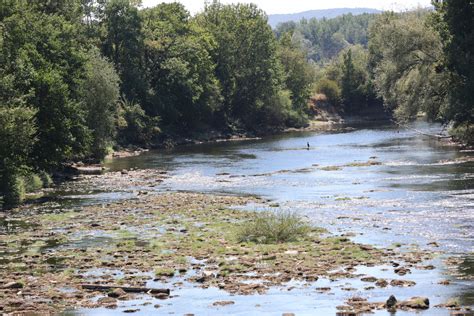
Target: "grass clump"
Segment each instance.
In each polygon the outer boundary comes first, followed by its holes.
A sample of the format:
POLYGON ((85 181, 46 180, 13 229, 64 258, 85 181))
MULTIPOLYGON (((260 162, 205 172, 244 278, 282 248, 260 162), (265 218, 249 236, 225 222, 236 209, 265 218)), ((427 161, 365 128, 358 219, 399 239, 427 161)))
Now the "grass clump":
POLYGON ((159 268, 155 269, 155 276, 160 277, 173 277, 175 274, 175 270, 170 268, 159 268))
POLYGON ((311 228, 301 216, 293 212, 286 212, 280 211, 275 213, 267 212, 255 213, 250 220, 240 227, 240 228, 237 232, 237 238, 239 242, 253 242, 263 244, 271 244, 297 241, 307 236, 311 232, 311 228))
POLYGON ((49 222, 63 222, 74 218, 77 214, 77 213, 73 211, 69 211, 71 212, 57 213, 45 214, 41 216, 42 220, 49 222))

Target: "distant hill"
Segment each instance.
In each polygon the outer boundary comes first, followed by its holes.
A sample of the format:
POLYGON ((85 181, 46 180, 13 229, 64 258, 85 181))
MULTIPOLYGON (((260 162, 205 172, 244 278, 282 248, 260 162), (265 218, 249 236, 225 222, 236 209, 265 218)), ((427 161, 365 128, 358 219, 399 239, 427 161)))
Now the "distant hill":
POLYGON ((315 18, 319 19, 326 18, 333 18, 345 14, 350 14, 357 15, 365 13, 381 13, 382 11, 376 9, 366 8, 333 8, 335 9, 314 10, 297 13, 291 14, 277 14, 269 15, 269 23, 274 29, 279 23, 293 21, 297 22, 303 18, 308 19, 315 18))

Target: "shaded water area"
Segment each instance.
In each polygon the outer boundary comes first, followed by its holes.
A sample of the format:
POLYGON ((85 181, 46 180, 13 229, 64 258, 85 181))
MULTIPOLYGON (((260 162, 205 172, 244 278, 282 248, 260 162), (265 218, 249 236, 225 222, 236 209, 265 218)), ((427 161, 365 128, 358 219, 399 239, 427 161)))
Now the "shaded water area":
MULTIPOLYGON (((106 166, 112 171, 127 169, 165 169, 169 176, 152 191, 185 191, 240 195, 258 195, 270 201, 265 208, 260 204, 244 206, 250 210, 291 210, 302 214, 315 225, 328 229, 331 233, 347 236, 357 242, 400 249, 418 249, 442 253, 430 262, 436 269, 413 269, 407 278, 416 282, 415 286, 408 288, 376 288, 362 291, 370 285, 357 278, 332 281, 322 278, 311 285, 293 284, 288 284, 283 288, 273 288, 265 294, 248 296, 232 295, 216 288, 202 289, 187 283, 184 276, 178 276, 164 284, 148 280, 148 287, 168 287, 177 282, 184 282, 181 286, 172 289, 173 297, 165 302, 147 297, 121 303, 120 309, 140 307, 140 314, 177 314, 193 313, 197 315, 280 315, 284 312, 291 312, 297 315, 335 315, 337 306, 350 297, 361 295, 372 301, 384 301, 392 294, 401 299, 417 296, 429 297, 432 306, 456 297, 465 306, 474 306, 474 152, 461 150, 420 134, 412 129, 399 129, 393 126, 357 126, 325 133, 295 132, 257 140, 184 146, 168 151, 152 151, 139 156, 107 161, 106 166), (222 307, 211 306, 217 300, 232 300, 235 304, 222 307), (331 292, 317 291, 317 288, 331 287, 331 292), (438 283, 443 280, 450 280, 450 287, 438 283), (155 303, 162 306, 158 309, 154 308, 155 303)), ((143 188, 138 185, 128 187, 108 185, 101 187, 74 189, 64 186, 48 209, 69 209, 88 204, 101 204, 134 197, 143 188)), ((358 267, 356 272, 382 278, 396 278, 392 266, 358 267)), ((71 314, 101 315, 116 314, 119 310, 97 309, 82 309, 71 314)), ((412 127, 427 133, 436 134, 441 130, 441 126, 419 122, 412 127)), ((79 248, 95 242, 103 243, 114 236, 96 236, 90 239, 80 239, 79 248)), ((0 222, 0 229, 14 231, 26 224, 12 221, 8 223, 0 222)), ((451 315, 447 309, 431 308, 418 314, 424 315, 451 315)), ((391 315, 386 311, 376 311, 375 315, 391 315)), ((398 311, 395 315, 412 315, 408 312, 398 311)))

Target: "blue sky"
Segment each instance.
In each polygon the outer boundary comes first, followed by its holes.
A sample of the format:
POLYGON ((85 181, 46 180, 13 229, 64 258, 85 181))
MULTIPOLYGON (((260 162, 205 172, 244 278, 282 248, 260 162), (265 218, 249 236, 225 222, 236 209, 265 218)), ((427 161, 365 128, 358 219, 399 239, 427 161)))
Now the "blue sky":
MULTIPOLYGON (((310 10, 334 8, 344 8, 365 7, 386 10, 390 10, 401 11, 418 7, 418 6, 425 7, 430 5, 431 1, 429 0, 398 0, 394 1, 390 0, 356 0, 295 0, 258 0, 248 1, 244 0, 240 1, 232 0, 221 0, 222 3, 234 3, 239 2, 254 3, 267 12, 267 14, 288 13, 293 13, 310 10)), ((182 2, 188 10, 193 14, 202 10, 204 4, 204 0, 142 0, 144 6, 153 6, 162 2, 182 2)))

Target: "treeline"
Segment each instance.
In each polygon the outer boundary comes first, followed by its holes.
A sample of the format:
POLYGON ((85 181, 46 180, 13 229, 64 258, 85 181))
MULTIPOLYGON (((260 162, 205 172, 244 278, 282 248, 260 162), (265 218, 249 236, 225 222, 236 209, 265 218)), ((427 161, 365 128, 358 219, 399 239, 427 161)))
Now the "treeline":
POLYGON ((369 24, 377 18, 377 14, 371 14, 365 13, 359 15, 345 14, 332 19, 319 19, 313 18, 308 20, 304 19, 298 22, 291 21, 279 24, 275 30, 275 34, 279 37, 284 34, 290 32, 301 38, 308 52, 308 57, 316 63, 323 64, 330 61, 338 55, 345 48, 355 45, 360 45, 367 49, 369 35, 368 34, 369 24))
POLYGON ((277 26, 275 33, 278 38, 292 34, 293 38, 299 41, 301 46, 306 50, 308 58, 315 68, 315 82, 314 91, 322 96, 323 100, 346 114, 357 114, 363 112, 378 111, 382 110, 383 100, 375 91, 374 80, 369 68, 369 26, 378 19, 379 14, 365 14, 357 15, 347 14, 331 19, 304 19, 297 23, 293 22, 282 23, 277 26))
POLYGON ((277 40, 268 24, 265 13, 253 5, 223 5, 216 1, 208 4, 203 12, 193 17, 179 3, 161 4, 152 8, 140 9, 138 0, 83 0, 13 1, 0 2, 0 185, 4 207, 14 206, 23 200, 25 190, 31 190, 51 183, 50 173, 61 168, 64 162, 79 160, 101 160, 114 145, 146 146, 155 143, 162 133, 191 135, 195 132, 216 129, 229 132, 274 130, 285 126, 301 126, 307 121, 306 104, 311 92, 313 69, 307 61, 306 52, 289 35, 277 40))
POLYGON ((434 3, 436 11, 419 10, 403 13, 367 14, 281 24, 274 31, 269 27, 265 13, 252 4, 221 5, 217 0, 207 4, 202 12, 193 17, 178 3, 162 4, 142 10, 138 0, 45 0, 0 1, 0 190, 5 208, 16 205, 24 199, 25 193, 51 183, 51 172, 60 169, 64 163, 79 160, 99 161, 115 146, 149 146, 155 144, 165 135, 192 136, 212 129, 229 133, 274 131, 287 126, 297 127, 306 124, 310 110, 307 100, 315 93, 338 110, 349 114, 368 113, 385 107, 400 120, 409 120, 423 112, 430 119, 452 125, 452 133, 464 142, 473 144, 474 64, 474 6, 470 0, 452 0, 434 3))
POLYGON ((421 113, 425 114, 431 120, 438 121, 451 126, 451 133, 461 141, 468 144, 474 144, 474 2, 467 0, 451 0, 447 1, 434 1, 436 11, 418 11, 401 14, 386 13, 380 16, 369 29, 369 61, 368 68, 373 77, 377 95, 381 97, 388 108, 393 110, 397 120, 406 121, 421 113))
POLYGON ((441 122, 451 127, 450 132, 463 143, 474 144, 474 4, 468 0, 433 1, 434 9, 422 9, 401 13, 388 12, 381 14, 367 14, 359 16, 346 15, 332 20, 303 20, 298 23, 293 22, 280 24, 275 31, 277 37, 290 30, 304 44, 309 56, 317 66, 315 90, 333 105, 350 114, 380 110, 382 105, 400 121, 407 121, 423 113, 429 120, 441 122))

